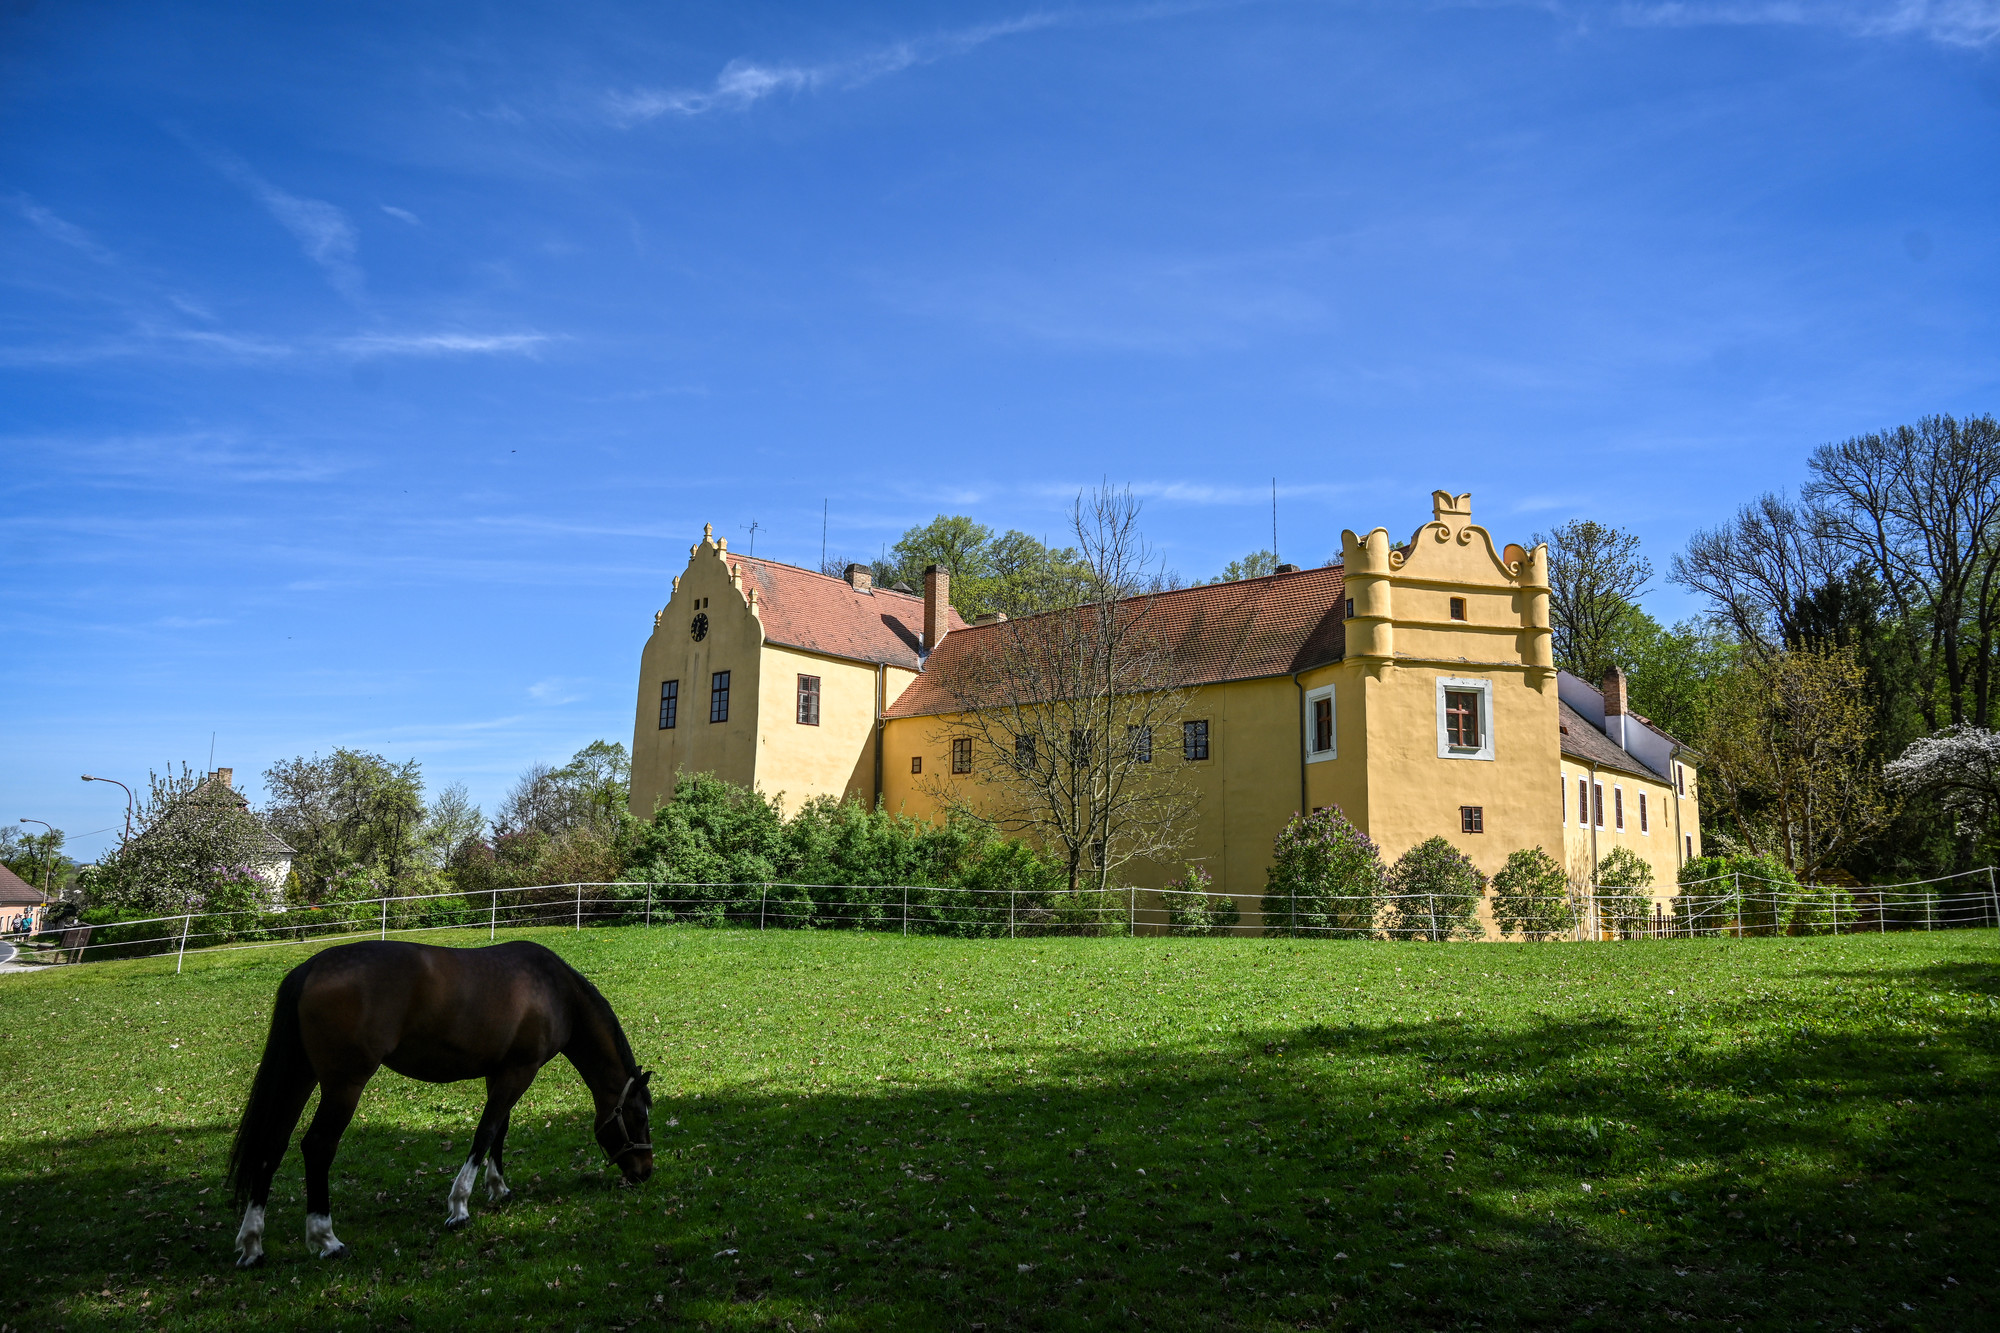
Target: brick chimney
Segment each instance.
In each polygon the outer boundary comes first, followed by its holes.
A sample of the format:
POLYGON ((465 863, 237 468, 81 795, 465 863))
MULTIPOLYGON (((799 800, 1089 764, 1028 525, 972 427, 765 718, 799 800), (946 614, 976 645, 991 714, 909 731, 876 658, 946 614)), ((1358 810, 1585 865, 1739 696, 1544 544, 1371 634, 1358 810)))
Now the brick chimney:
POLYGON ((948 632, 950 575, 945 568, 937 564, 926 567, 924 575, 924 652, 933 652, 948 632))
POLYGON ((233 788, 233 768, 225 767, 216 769, 213 775, 223 786, 233 788))
POLYGON ((871 591, 872 577, 868 566, 854 562, 846 567, 845 578, 857 591, 871 591))
POLYGON ((1604 677, 1602 688, 1605 710, 1605 731, 1608 736, 1622 747, 1626 746, 1626 721, 1629 711, 1627 681, 1624 671, 1612 666, 1604 677))

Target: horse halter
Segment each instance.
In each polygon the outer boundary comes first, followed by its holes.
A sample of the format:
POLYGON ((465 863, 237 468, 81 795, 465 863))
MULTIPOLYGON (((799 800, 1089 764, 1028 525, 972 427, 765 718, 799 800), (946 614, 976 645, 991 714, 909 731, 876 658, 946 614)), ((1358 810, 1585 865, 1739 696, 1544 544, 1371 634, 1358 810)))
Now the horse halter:
POLYGON ((653 1146, 650 1137, 650 1124, 648 1124, 648 1138, 642 1142, 633 1139, 623 1119, 623 1114, 635 1088, 642 1086, 639 1074, 628 1078, 615 1105, 600 1125, 607 1125, 616 1122, 625 1140, 622 1146, 609 1152, 609 1159, 614 1162, 628 1153, 637 1150, 651 1151, 653 1146))

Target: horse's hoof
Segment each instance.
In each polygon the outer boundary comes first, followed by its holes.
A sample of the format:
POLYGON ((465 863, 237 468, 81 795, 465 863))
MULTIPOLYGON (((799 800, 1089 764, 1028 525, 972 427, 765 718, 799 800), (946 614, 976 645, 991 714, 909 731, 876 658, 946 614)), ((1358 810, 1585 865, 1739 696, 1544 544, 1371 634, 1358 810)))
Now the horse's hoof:
POLYGON ((469 1224, 471 1219, 469 1215, 456 1218, 447 1218, 445 1225, 446 1229, 454 1231, 462 1228, 469 1224))
POLYGON ((350 1248, 343 1243, 337 1245, 329 1250, 322 1252, 319 1256, 320 1260, 333 1261, 343 1260, 349 1258, 351 1253, 350 1248))
POLYGON ((504 1189, 496 1193, 489 1193, 489 1201, 495 1204, 503 1204, 513 1197, 512 1189, 504 1189))
POLYGON ((234 1263, 238 1269, 253 1269, 263 1266, 265 1262, 265 1255, 261 1252, 253 1256, 239 1256, 234 1263))

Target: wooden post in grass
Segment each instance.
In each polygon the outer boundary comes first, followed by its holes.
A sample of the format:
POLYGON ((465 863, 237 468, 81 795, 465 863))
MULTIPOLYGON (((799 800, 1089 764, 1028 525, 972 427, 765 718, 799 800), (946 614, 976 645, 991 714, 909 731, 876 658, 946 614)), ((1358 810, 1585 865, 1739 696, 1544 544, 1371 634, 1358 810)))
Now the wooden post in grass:
POLYGON ((582 886, 579 882, 576 886, 575 909, 575 930, 580 933, 581 913, 582 886))
POLYGON ((1015 904, 1018 890, 1010 888, 1009 923, 1010 939, 1016 937, 1015 915, 1016 917, 1015 904))
POLYGON ((380 938, 386 941, 387 903, 387 895, 380 898, 380 938))
POLYGON ((1427 893, 1427 906, 1430 923, 1430 938, 1432 942, 1438 942, 1438 927, 1435 906, 1435 898, 1434 894, 1427 893))
POLYGON ((177 958, 176 975, 181 974, 184 960, 185 948, 191 923, 191 913, 184 918, 184 927, 179 946, 179 952, 177 958))
POLYGON ((649 882, 647 886, 647 901, 645 919, 645 926, 649 928, 652 907, 653 893, 653 885, 649 882))
POLYGON ((906 938, 908 934, 909 920, 909 890, 907 885, 902 888, 902 933, 906 938))
POLYGON ((497 901, 498 889, 491 890, 492 894, 489 924, 489 942, 496 937, 497 929, 497 901))
POLYGON ((1128 937, 1136 937, 1136 885, 1128 886, 1128 937))
POLYGON ((760 886, 760 931, 765 928, 765 919, 768 890, 768 885, 760 886))

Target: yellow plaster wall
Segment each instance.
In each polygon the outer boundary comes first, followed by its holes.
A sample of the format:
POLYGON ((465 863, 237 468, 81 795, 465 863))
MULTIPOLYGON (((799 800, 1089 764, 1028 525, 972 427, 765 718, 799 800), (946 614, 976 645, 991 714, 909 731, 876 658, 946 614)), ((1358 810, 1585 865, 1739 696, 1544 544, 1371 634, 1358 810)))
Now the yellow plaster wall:
POLYGON ((1578 781, 1591 782, 1590 766, 1567 756, 1563 761, 1559 812, 1563 812, 1565 858, 1573 884, 1580 888, 1594 881, 1594 867, 1616 847, 1624 846, 1646 861, 1654 875, 1649 894, 1669 916, 1685 851, 1685 837, 1692 836, 1695 857, 1701 855, 1701 840, 1692 766, 1687 769, 1687 794, 1680 797, 1671 783, 1604 768, 1597 769, 1594 781, 1604 789, 1604 825, 1594 828, 1578 810, 1578 781), (1640 832, 1636 798, 1643 792, 1648 799, 1650 831, 1640 832), (1619 787, 1625 792, 1625 829, 1618 830, 1615 793, 1619 787))
POLYGON ((643 818, 671 796, 676 773, 712 772, 728 781, 750 786, 757 781, 760 670, 764 649, 763 628, 727 568, 726 540, 705 539, 691 550, 689 566, 681 575, 642 652, 632 751, 631 809, 643 818), (712 673, 731 671, 730 717, 725 723, 709 722, 712 673), (658 728, 660 686, 668 678, 681 681, 676 728, 658 728), (697 613, 706 614, 710 625, 702 641, 692 639, 691 624, 697 613))
POLYGON ((762 649, 758 717, 757 785, 770 796, 782 795, 788 813, 817 796, 853 797, 867 803, 873 796, 872 750, 878 671, 874 664, 828 657, 766 642, 762 649), (797 719, 798 676, 819 676, 821 696, 819 725, 801 725, 797 719))

